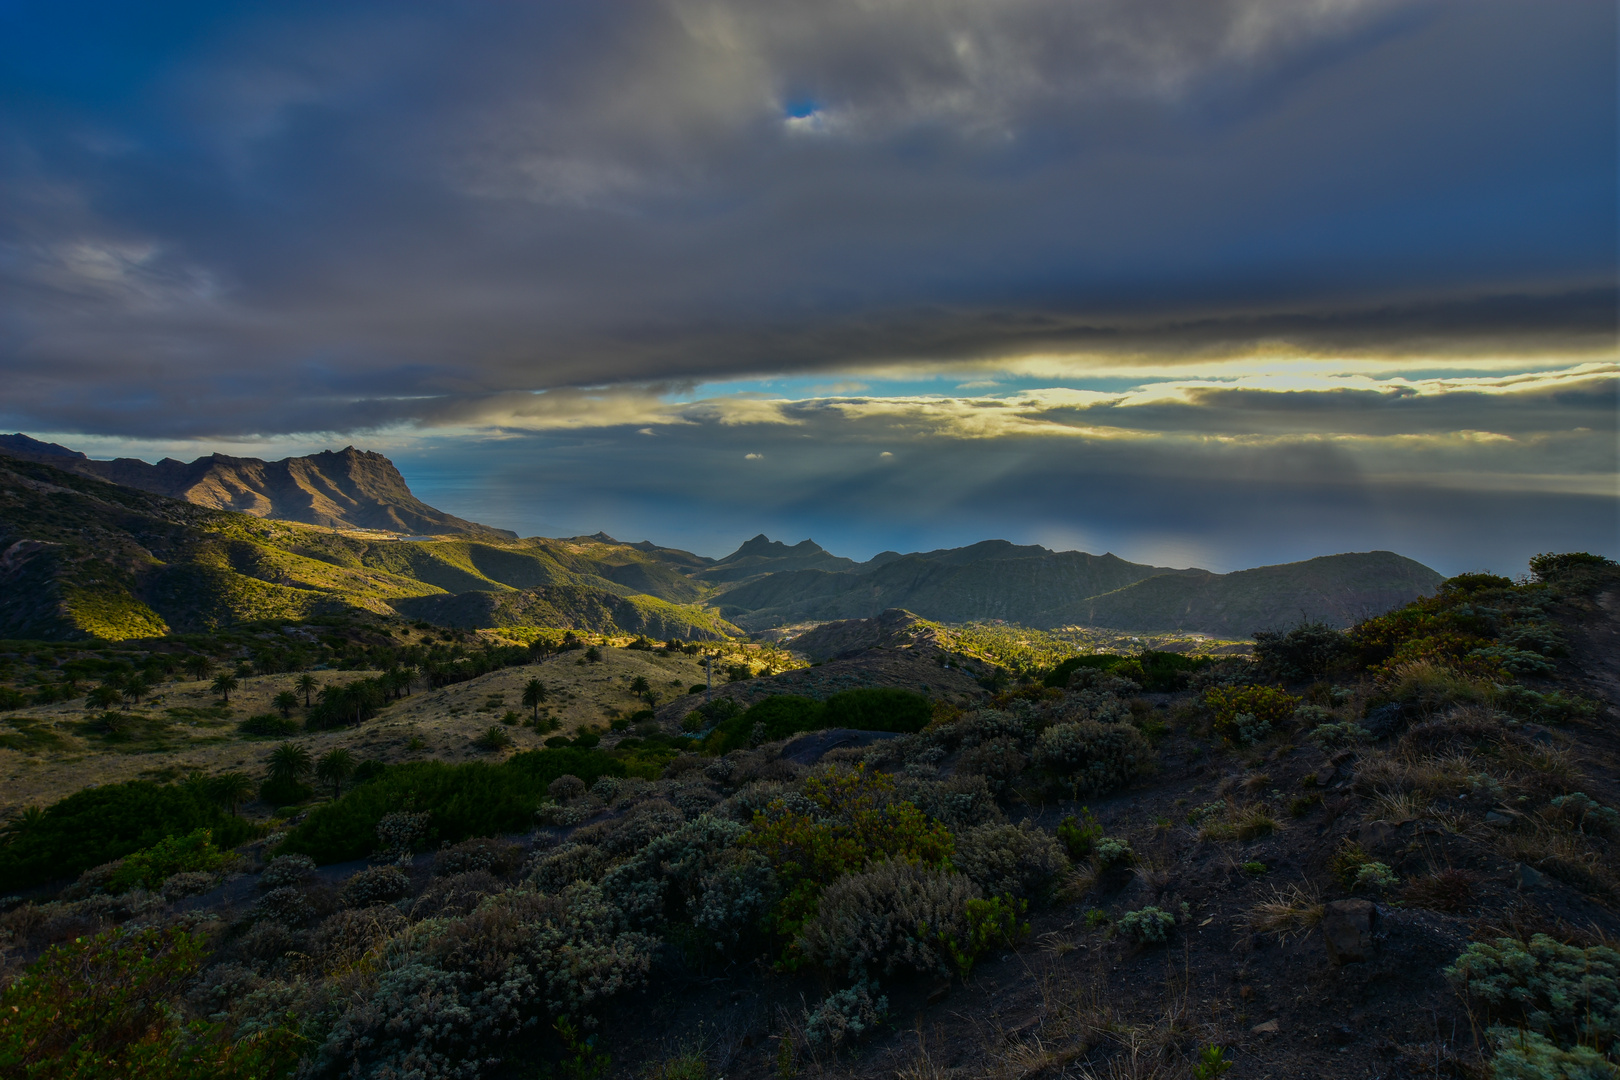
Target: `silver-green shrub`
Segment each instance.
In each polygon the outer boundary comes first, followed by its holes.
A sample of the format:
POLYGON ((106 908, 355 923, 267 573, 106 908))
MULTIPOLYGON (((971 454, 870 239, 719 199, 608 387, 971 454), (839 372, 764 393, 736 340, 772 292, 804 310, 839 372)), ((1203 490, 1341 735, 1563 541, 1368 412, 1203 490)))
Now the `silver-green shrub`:
POLYGON ((956 773, 982 777, 994 791, 999 792, 1029 767, 1030 757, 1024 753, 1020 742, 1005 736, 980 743, 963 751, 957 761, 956 773))
POLYGON ((824 890, 817 912, 803 927, 797 945, 806 958, 839 977, 888 976, 901 969, 947 975, 952 971, 944 940, 961 938, 967 931, 966 904, 980 895, 978 887, 965 875, 898 862, 885 862, 835 881, 824 890))
POLYGON ((309 856, 300 854, 278 856, 272 859, 260 877, 258 884, 260 888, 267 891, 280 888, 303 885, 313 877, 315 872, 315 863, 309 856))
POLYGON ((926 780, 913 777, 897 777, 894 795, 897 799, 910 802, 929 817, 939 821, 954 832, 1004 820, 1004 816, 983 776, 964 775, 959 771, 943 780, 926 780))
POLYGON ((289 885, 271 890, 259 899, 254 908, 255 918, 262 921, 273 921, 289 927, 299 927, 305 925, 315 917, 314 907, 300 889, 289 885))
POLYGON ((1036 745, 1034 756, 1036 766, 1045 770, 1071 791, 1076 798, 1090 796, 1114 790, 1151 771, 1154 760, 1153 751, 1139 730, 1130 724, 1101 723, 1088 721, 1055 725, 1042 733, 1036 745))
POLYGON ((804 1037, 813 1044, 823 1045, 836 1050, 847 1043, 852 1043, 869 1034, 887 1017, 888 1005, 886 996, 873 996, 876 986, 863 981, 847 989, 834 992, 805 1014, 804 1037))
POLYGON ((528 879, 535 888, 545 893, 559 893, 568 886, 578 881, 597 881, 613 860, 609 853, 590 843, 566 842, 538 856, 529 864, 528 879))
POLYGON ((339 891, 339 901, 343 906, 351 908, 362 908, 402 899, 410 893, 410 881, 406 874, 396 866, 385 865, 369 867, 358 872, 346 880, 339 891))
POLYGON ((1567 1046, 1580 1043, 1609 1045, 1620 1032, 1620 951, 1600 945, 1583 948, 1564 944, 1540 933, 1527 942, 1511 938, 1498 938, 1494 943, 1474 942, 1444 971, 1465 993, 1486 1004, 1495 1016, 1508 1017, 1567 1046))
POLYGON ((1620 1068, 1593 1047, 1580 1045, 1562 1048, 1537 1032, 1514 1028, 1492 1027, 1486 1033, 1495 1053, 1489 1065, 1494 1080, 1616 1080, 1620 1075, 1620 1068))
POLYGON ((1040 897, 1070 869, 1070 862, 1059 841, 1026 820, 1019 825, 991 824, 969 829, 958 835, 952 864, 972 881, 985 896, 1006 895, 1023 898, 1040 897))
POLYGON ((1118 933, 1139 945, 1162 944, 1167 941, 1169 932, 1175 925, 1175 916, 1155 906, 1148 906, 1141 909, 1124 913, 1115 924, 1118 933))

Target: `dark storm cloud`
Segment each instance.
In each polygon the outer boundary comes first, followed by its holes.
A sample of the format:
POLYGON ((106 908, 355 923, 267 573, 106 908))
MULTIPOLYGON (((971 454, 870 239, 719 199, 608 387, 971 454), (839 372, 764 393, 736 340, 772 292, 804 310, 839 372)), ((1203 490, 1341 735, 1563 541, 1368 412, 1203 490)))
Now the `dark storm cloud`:
MULTIPOLYGON (((38 6, 5 14, 0 111, 0 419, 16 428, 169 437, 369 429, 474 418, 492 401, 534 389, 1073 352, 1139 357, 1144 364, 1283 345, 1309 352, 1582 352, 1612 346, 1616 170, 1613 5, 1404 0, 911 3, 624 2, 527 5, 38 6)), ((1196 403, 1212 415, 1236 406, 1214 395, 1196 403)))

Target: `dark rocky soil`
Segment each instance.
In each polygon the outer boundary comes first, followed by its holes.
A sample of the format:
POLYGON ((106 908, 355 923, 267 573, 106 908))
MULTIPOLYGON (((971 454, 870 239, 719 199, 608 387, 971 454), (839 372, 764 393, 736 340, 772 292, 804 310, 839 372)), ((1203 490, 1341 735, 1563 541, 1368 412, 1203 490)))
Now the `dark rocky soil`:
MULTIPOLYGON (((1463 791, 1444 828, 1433 820, 1385 821, 1354 785, 1355 755, 1284 744, 1265 752, 1217 750, 1209 742, 1172 729, 1160 745, 1162 771, 1139 788, 1091 805, 1109 835, 1129 838, 1141 858, 1137 870, 1105 875, 1080 898, 1034 913, 1030 935, 1017 950, 984 959, 965 982, 888 987, 891 1024, 852 1053, 818 1060, 803 1052, 791 1062, 797 1075, 855 1077, 1186 1077, 1190 1055, 1209 1043, 1227 1048, 1236 1079, 1466 1076, 1479 1059, 1477 1027, 1442 972, 1471 939, 1545 931, 1577 944, 1620 936, 1615 897, 1599 882, 1580 887, 1502 855, 1484 805, 1470 807, 1463 791), (1448 868, 1467 875, 1473 895, 1456 911, 1437 911, 1403 900, 1399 889, 1378 898, 1369 955, 1358 962, 1332 963, 1320 927, 1287 938, 1251 931, 1246 917, 1255 904, 1294 884, 1327 902, 1351 896, 1329 873, 1329 859, 1347 837, 1409 882, 1448 868), (1200 840, 1188 811, 1220 798, 1266 803, 1282 827, 1247 842, 1200 840), (1138 948, 1086 923, 1092 909, 1116 916, 1148 904, 1189 915, 1162 947, 1138 948), (1321 801, 1287 810, 1294 798, 1313 794, 1321 801)), ((682 1050, 702 1049, 714 1075, 733 1079, 782 1076, 781 1037, 795 1035, 807 1008, 827 992, 815 978, 791 978, 746 965, 708 971, 671 957, 662 981, 604 1018, 601 1040, 615 1054, 615 1075, 638 1076, 682 1050)), ((1556 615, 1572 646, 1556 682, 1602 703, 1597 717, 1556 730, 1525 728, 1536 743, 1568 750, 1583 773, 1583 790, 1607 805, 1620 804, 1620 593, 1565 601, 1556 615)), ((925 660, 922 650, 888 649, 897 685, 957 678, 925 660)), ((1030 806, 1013 809, 1051 829, 1074 805, 1030 806)), ((796 673, 803 681, 835 678, 840 665, 871 663, 876 653, 796 673)), ((1168 717, 1177 700, 1165 695, 1154 703, 1168 717)), ((808 692, 793 680, 769 692, 808 692)))

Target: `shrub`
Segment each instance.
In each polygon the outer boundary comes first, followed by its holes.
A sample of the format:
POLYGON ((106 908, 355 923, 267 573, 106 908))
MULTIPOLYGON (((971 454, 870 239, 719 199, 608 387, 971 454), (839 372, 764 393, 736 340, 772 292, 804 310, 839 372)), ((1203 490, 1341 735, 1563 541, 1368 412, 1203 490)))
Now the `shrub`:
POLYGON ((452 766, 441 762, 414 762, 391 766, 374 780, 354 788, 335 801, 315 808, 284 842, 281 851, 310 854, 319 864, 363 858, 376 850, 375 828, 385 815, 420 805, 433 807, 432 828, 425 840, 456 842, 471 837, 520 832, 532 828, 533 816, 551 782, 568 773, 589 784, 604 774, 624 775, 626 766, 601 751, 568 747, 521 752, 498 764, 478 762, 452 766))
POLYGON ((1385 863, 1377 861, 1368 861, 1357 868, 1356 873, 1351 885, 1352 890, 1380 892, 1393 887, 1399 883, 1399 879, 1390 867, 1385 863))
POLYGON ((1579 1042, 1600 1047, 1610 1045, 1620 1031, 1620 951, 1600 945, 1583 948, 1564 944, 1539 933, 1528 942, 1512 938, 1498 938, 1494 943, 1474 942, 1444 971, 1463 993, 1486 1006, 1491 1019, 1505 1019, 1568 1045, 1579 1042))
POLYGON ((227 849, 256 836, 260 830, 250 823, 227 815, 197 786, 136 781, 88 788, 48 806, 25 831, 8 834, 0 843, 0 890, 12 891, 77 874, 154 845, 168 836, 188 834, 199 828, 210 828, 215 845, 227 849))
POLYGON ((1620 815, 1614 809, 1600 804, 1582 792, 1574 792, 1553 798, 1550 805, 1554 816, 1581 832, 1602 835, 1612 835, 1620 826, 1620 815))
POLYGON ((1130 911, 1121 916, 1116 925, 1118 932, 1127 939, 1139 945, 1162 944, 1167 941, 1170 929, 1175 925, 1175 916, 1155 906, 1148 906, 1141 909, 1130 911))
POLYGON ((1136 856, 1129 842, 1118 838, 1102 837, 1094 845, 1094 856, 1099 869, 1105 869, 1130 865, 1135 862, 1136 856))
POLYGON ((813 1044, 825 1045, 834 1050, 858 1040, 871 1032, 887 1018, 888 1002, 885 996, 872 997, 875 986, 863 981, 853 987, 832 993, 805 1015, 804 1033, 807 1040, 813 1044))
POLYGON ((521 862, 523 849, 517 844, 486 838, 475 838, 439 851, 434 857, 434 875, 444 877, 481 870, 499 876, 511 873, 521 862))
POLYGON ((273 713, 266 713, 252 716, 237 725, 238 732, 244 735, 266 737, 285 737, 299 732, 303 726, 296 721, 283 718, 273 713))
POLYGON ((1286 632, 1261 631, 1254 634, 1254 660, 1268 676, 1286 682, 1300 682, 1318 679, 1336 666, 1349 660, 1355 653, 1344 632, 1321 622, 1303 622, 1286 632))
POLYGON ((376 826, 377 848, 378 852, 399 861, 406 861, 428 836, 431 818, 430 814, 405 811, 398 811, 383 815, 376 826))
POLYGON ((274 807, 282 807, 300 804, 310 799, 314 793, 310 785, 289 777, 275 777, 267 779, 260 785, 259 796, 262 801, 274 807))
POLYGON ((963 938, 946 938, 941 941, 960 974, 966 977, 980 956, 997 947, 1011 947, 1030 932, 1030 923, 1020 921, 1028 906, 1026 901, 1003 896, 994 896, 987 899, 971 899, 966 904, 967 932, 963 938))
POLYGON ((951 858, 952 865, 972 880, 985 895, 1005 895, 1021 898, 1044 896, 1054 882, 1069 871, 1069 862, 1057 839, 1027 821, 1020 825, 990 824, 967 830, 957 837, 956 849, 951 858))
POLYGON ((228 1038, 222 1025, 184 1020, 177 1004, 182 987, 195 975, 207 950, 202 935, 175 929, 147 928, 132 932, 117 928, 51 948, 0 996, 0 1058, 9 1074, 47 1080, 100 1076, 138 1076, 152 1080, 217 1078, 267 1080, 291 1075, 298 1058, 299 1041, 295 1033, 276 1026, 242 1038, 228 1038))
POLYGON ((1071 790, 1076 798, 1104 793, 1126 785, 1136 778, 1151 772, 1154 760, 1153 752, 1141 732, 1130 724, 1108 724, 1082 720, 1078 723, 1053 725, 1040 735, 1035 750, 1035 764, 1071 790))
POLYGON ((1004 737, 990 740, 964 750, 957 761, 956 773, 982 776, 995 791, 1001 791, 1029 767, 1030 759, 1022 750, 1018 741, 1004 737))
POLYGON ((1213 1045, 1206 1045, 1199 1052, 1194 1060, 1191 1071, 1194 1080, 1217 1080, 1235 1064, 1226 1057, 1225 1048, 1213 1045))
POLYGON ((1313 743, 1325 751, 1368 741, 1371 737, 1371 732, 1353 721, 1320 723, 1305 736, 1313 743))
POLYGON ((1077 861, 1088 859, 1092 854, 1096 842, 1102 838, 1103 828, 1089 808, 1083 807, 1079 816, 1071 815, 1064 818, 1057 827, 1057 836, 1064 844, 1071 859, 1077 861))
POLYGON ((493 752, 503 750, 513 745, 513 738, 500 724, 489 726, 475 741, 475 745, 482 749, 493 752))
POLYGON ((1251 725, 1267 725, 1272 729, 1280 728, 1290 720, 1301 701, 1278 686, 1258 686, 1224 687, 1216 686, 1204 691, 1203 704, 1214 712, 1213 732, 1219 736, 1235 742, 1239 736, 1239 714, 1248 717, 1251 725))
POLYGON ((364 908, 400 899, 410 894, 410 881, 403 871, 394 866, 386 865, 366 868, 351 876, 343 885, 339 893, 339 900, 346 908, 364 908))
POLYGON ((170 876, 185 872, 199 872, 211 874, 227 864, 232 857, 213 845, 211 829, 201 828, 179 837, 167 837, 151 847, 124 857, 109 883, 109 892, 121 893, 137 887, 156 891, 170 876))
POLYGON ((913 692, 891 687, 867 687, 842 691, 828 698, 823 706, 822 726, 907 733, 919 731, 928 725, 932 717, 932 704, 929 698, 913 692))
POLYGON ((889 976, 902 969, 921 973, 950 974, 951 958, 946 942, 968 937, 967 902, 980 897, 972 880, 961 874, 898 862, 884 862, 832 882, 822 894, 817 914, 804 924, 797 946, 803 956, 841 978, 859 979, 871 975, 889 976))
POLYGON ((1490 1065, 1493 1080, 1613 1080, 1617 1072, 1615 1064, 1590 1046, 1576 1045, 1565 1048, 1555 1044, 1536 1032, 1504 1027, 1490 1027, 1486 1033, 1495 1053, 1490 1065))
POLYGON ((578 777, 571 774, 566 774, 549 783, 546 790, 548 797, 560 803, 565 803, 585 795, 588 789, 584 781, 578 777))
POLYGON ((254 913, 257 918, 279 923, 290 928, 303 926, 314 918, 315 909, 303 892, 296 887, 280 887, 265 893, 255 905, 254 913))
POLYGON ((728 697, 720 697, 699 706, 686 714, 682 721, 683 730, 694 733, 699 733, 725 725, 743 714, 743 709, 737 702, 728 697))
POLYGON ((281 855, 271 860, 259 880, 259 887, 264 890, 300 886, 306 883, 314 876, 315 863, 306 855, 281 855))
POLYGON ((776 930, 786 936, 796 935, 805 918, 813 912, 822 886, 873 861, 892 859, 942 868, 955 848, 951 833, 938 823, 929 821, 911 802, 886 802, 894 790, 894 780, 859 767, 848 771, 824 770, 807 777, 801 797, 808 807, 800 810, 796 799, 778 798, 755 816, 753 826, 742 842, 765 855, 778 874, 785 892, 775 915, 776 930))

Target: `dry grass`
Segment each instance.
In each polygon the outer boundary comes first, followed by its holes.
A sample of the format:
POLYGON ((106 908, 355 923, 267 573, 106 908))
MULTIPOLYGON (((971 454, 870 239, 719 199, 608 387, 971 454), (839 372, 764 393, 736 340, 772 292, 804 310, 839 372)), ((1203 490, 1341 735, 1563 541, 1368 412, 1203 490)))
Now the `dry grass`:
POLYGON ((1219 816, 1206 819, 1199 829, 1198 838, 1202 841, 1247 841, 1276 832, 1280 827, 1277 821, 1262 804, 1252 803, 1230 806, 1219 816))
POLYGON ((1478 879, 1477 875, 1465 870, 1448 867, 1429 875, 1412 880, 1402 892, 1402 900, 1410 905, 1445 912, 1461 912, 1471 908, 1476 898, 1474 887, 1478 879))
POLYGON ((1241 783, 1242 790, 1251 795, 1265 790, 1272 786, 1272 778, 1267 772, 1258 772, 1245 777, 1241 783))
POLYGON ((1245 915, 1245 923, 1252 932, 1277 934, 1284 941, 1309 931, 1321 922, 1326 907, 1313 887, 1307 885, 1291 884, 1285 887, 1274 887, 1270 898, 1251 907, 1245 915))

